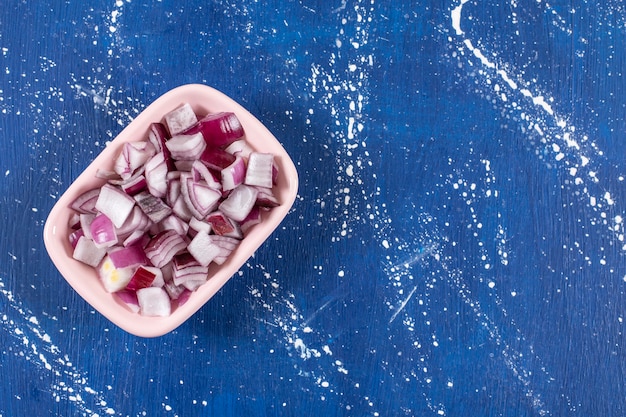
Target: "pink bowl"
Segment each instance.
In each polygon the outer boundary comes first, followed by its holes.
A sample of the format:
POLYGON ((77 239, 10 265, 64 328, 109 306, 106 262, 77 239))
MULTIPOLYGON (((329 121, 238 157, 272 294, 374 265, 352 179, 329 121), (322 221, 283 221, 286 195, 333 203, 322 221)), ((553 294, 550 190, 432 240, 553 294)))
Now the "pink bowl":
POLYGON ((191 84, 176 88, 163 95, 150 105, 127 126, 94 160, 59 199, 49 214, 44 227, 44 243, 51 259, 66 280, 89 304, 115 324, 129 333, 143 337, 154 337, 166 334, 179 326, 199 309, 230 279, 273 232, 290 210, 297 194, 298 176, 292 160, 278 141, 262 123, 240 105, 219 91, 205 85, 191 84), (227 262, 220 266, 212 266, 210 279, 193 293, 188 301, 175 309, 169 317, 147 317, 131 311, 115 296, 105 291, 94 269, 72 258, 73 251, 68 239, 69 231, 68 224, 72 211, 68 206, 77 196, 86 191, 102 185, 105 181, 96 177, 97 169, 112 169, 114 159, 124 142, 146 139, 149 124, 160 120, 167 113, 185 102, 189 103, 196 112, 201 115, 223 111, 230 111, 235 113, 244 127, 248 143, 257 151, 273 153, 280 174, 273 190, 281 205, 266 213, 261 223, 251 228, 227 262))

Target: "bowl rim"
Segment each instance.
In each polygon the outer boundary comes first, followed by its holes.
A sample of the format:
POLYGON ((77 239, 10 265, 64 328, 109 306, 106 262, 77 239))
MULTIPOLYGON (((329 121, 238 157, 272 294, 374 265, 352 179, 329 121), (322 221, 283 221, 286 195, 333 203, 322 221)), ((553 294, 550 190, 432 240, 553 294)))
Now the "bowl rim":
POLYGON ((202 84, 186 84, 171 89, 152 102, 119 133, 82 172, 59 198, 48 215, 43 230, 44 245, 53 263, 63 277, 78 294, 109 321, 131 334, 142 337, 159 337, 177 328, 194 314, 220 290, 275 230, 292 208, 298 189, 298 175, 294 163, 282 145, 263 123, 237 102, 215 88, 202 84), (72 211, 68 206, 80 193, 101 185, 106 181, 96 177, 96 170, 112 167, 114 159, 123 143, 145 139, 150 123, 162 120, 164 114, 187 101, 198 114, 230 111, 236 114, 245 129, 247 142, 256 150, 274 154, 278 170, 278 176, 274 191, 281 204, 264 214, 263 222, 252 227, 226 262, 220 266, 212 265, 210 271, 212 275, 206 283, 192 293, 188 301, 174 310, 169 317, 148 317, 133 312, 114 296, 106 291, 97 277, 96 270, 71 258, 72 250, 68 238, 68 222, 72 211))

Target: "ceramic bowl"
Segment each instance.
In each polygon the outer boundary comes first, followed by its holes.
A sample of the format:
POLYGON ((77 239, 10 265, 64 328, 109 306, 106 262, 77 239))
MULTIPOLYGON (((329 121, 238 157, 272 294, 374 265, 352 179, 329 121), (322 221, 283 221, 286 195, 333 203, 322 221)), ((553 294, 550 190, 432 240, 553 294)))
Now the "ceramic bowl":
POLYGON ((296 197, 298 185, 298 176, 293 162, 281 144, 263 124, 244 108, 226 95, 206 85, 192 84, 178 87, 166 93, 151 104, 126 127, 92 162, 59 199, 49 214, 44 227, 44 243, 51 259, 61 274, 74 290, 106 318, 127 332, 142 337, 156 337, 168 333, 183 323, 215 295, 272 233, 288 213, 296 197), (164 115, 186 102, 190 104, 198 115, 223 111, 230 111, 235 113, 244 127, 247 141, 256 151, 274 153, 279 175, 273 191, 281 204, 264 214, 263 221, 250 229, 237 248, 222 266, 213 265, 210 270, 211 278, 193 293, 187 302, 173 310, 169 317, 147 317, 131 311, 118 297, 106 292, 97 275, 95 269, 73 259, 71 246, 68 240, 70 230, 68 224, 73 212, 68 205, 83 192, 101 186, 105 181, 96 177, 97 169, 112 169, 113 162, 124 142, 146 139, 150 123, 161 121, 164 115))

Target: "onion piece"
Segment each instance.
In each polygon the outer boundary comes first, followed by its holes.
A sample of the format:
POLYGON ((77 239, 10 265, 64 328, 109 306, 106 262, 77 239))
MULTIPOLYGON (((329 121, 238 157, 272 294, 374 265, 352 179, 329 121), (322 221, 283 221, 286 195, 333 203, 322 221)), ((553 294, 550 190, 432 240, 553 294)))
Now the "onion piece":
POLYGON ((132 277, 135 268, 131 267, 116 267, 110 256, 105 256, 98 268, 98 275, 106 291, 112 293, 124 289, 132 277))
POLYGON ((246 166, 245 162, 243 158, 239 156, 235 157, 235 161, 227 167, 221 170, 222 186, 223 190, 227 191, 235 188, 244 182, 244 180, 247 176, 246 171, 246 166))
POLYGON ((139 206, 134 206, 134 207, 130 214, 122 226, 116 229, 116 233, 118 237, 124 239, 134 232, 139 232, 142 234, 149 229, 152 223, 148 216, 143 212, 139 206))
POLYGON ((136 292, 140 309, 140 314, 146 316, 156 316, 165 317, 171 315, 171 302, 167 292, 161 288, 157 287, 149 287, 140 289, 136 292))
POLYGON ((255 150, 251 147, 245 139, 241 139, 233 142, 224 149, 227 152, 236 156, 240 156, 246 159, 248 158, 250 154, 255 150))
POLYGON ((84 236, 80 236, 76 244, 72 255, 74 259, 93 267, 97 267, 106 255, 106 249, 97 247, 92 240, 84 236))
POLYGON ((182 106, 168 113, 164 116, 165 124, 167 125, 170 135, 173 136, 179 134, 197 123, 198 120, 196 115, 189 103, 184 103, 182 106))
POLYGON ((219 247, 220 251, 218 255, 213 260, 216 264, 221 265, 227 260, 231 253, 235 250, 239 243, 239 240, 231 237, 226 236, 222 236, 212 235, 212 241, 219 247))
POLYGON ((221 147, 225 146, 244 136, 244 129, 236 115, 231 112, 220 112, 218 113, 208 114, 192 126, 185 130, 184 134, 201 133, 208 145, 221 147))
POLYGON ((189 253, 184 253, 174 257, 173 262, 173 282, 177 285, 184 285, 187 281, 202 282, 206 282, 208 278, 208 265, 203 265, 199 262, 189 253))
POLYGON ((207 145, 200 133, 189 135, 178 135, 174 136, 165 143, 166 146, 170 152, 172 157, 177 161, 190 161, 197 160, 203 152, 207 145))
POLYGON ((150 220, 156 224, 171 214, 172 209, 160 199, 145 191, 134 196, 134 199, 143 212, 147 215, 150 220))
POLYGON ((183 237, 172 230, 166 230, 159 233, 153 237, 145 248, 145 253, 153 265, 160 268, 169 263, 178 252, 186 248, 187 245, 183 237))
POLYGON ((108 255, 115 268, 120 268, 135 267, 147 264, 148 259, 142 245, 135 244, 137 245, 131 245, 124 247, 119 246, 109 250, 108 255))
POLYGON ((156 123, 151 123, 149 130, 148 137, 149 140, 155 148, 157 152, 163 153, 164 159, 168 168, 168 171, 171 171, 175 169, 174 162, 172 158, 170 153, 165 144, 170 137, 170 136, 164 124, 159 122, 154 122, 156 123))
POLYGON ((194 217, 192 217, 189 221, 189 228, 197 232, 201 231, 205 231, 207 234, 211 233, 212 229, 211 224, 205 221, 200 220, 194 217))
POLYGON ((185 202, 185 197, 181 194, 174 203, 172 207, 173 213, 183 220, 189 222, 193 217, 194 219, 194 214, 189 207, 186 201, 185 202))
POLYGON ((80 238, 84 236, 84 233, 82 229, 77 229, 72 232, 69 236, 69 242, 73 249, 75 249, 77 243, 80 238))
POLYGON ((278 200, 274 195, 271 188, 261 187, 255 187, 258 192, 256 201, 256 205, 260 207, 267 208, 271 208, 279 206, 280 204, 278 200))
MULTIPOLYGON (((135 271, 132 276, 126 287, 127 290, 135 291, 139 289, 144 288, 151 286, 156 277, 156 273, 152 270, 148 269, 143 266, 139 266, 135 271)), ((153 269, 155 269, 160 272, 157 267, 153 269)))
POLYGON ((214 258, 220 254, 220 247, 213 243, 212 237, 213 236, 204 231, 199 231, 189 244, 187 248, 188 251, 195 260, 202 266, 207 266, 212 262, 214 258))
POLYGON ((207 146, 203 153, 200 156, 200 161, 204 164, 210 169, 217 171, 221 171, 223 169, 227 167, 235 161, 236 157, 233 155, 220 148, 209 146, 207 146))
POLYGON ((199 159, 193 162, 190 171, 193 179, 196 181, 204 180, 212 188, 218 190, 222 189, 222 185, 217 177, 209 170, 207 166, 203 164, 199 159))
POLYGON ((99 211, 105 214, 113 223, 118 229, 122 225, 132 210, 135 203, 135 200, 124 192, 121 189, 110 184, 104 184, 101 189, 95 206, 95 208, 99 211))
POLYGON ((132 312, 137 313, 141 310, 140 309, 136 293, 135 291, 121 290, 114 293, 132 312))
POLYGON ((174 213, 161 221, 158 225, 160 231, 167 230, 173 230, 180 235, 186 235, 189 229, 189 224, 178 217, 174 213))
POLYGON ((179 307, 185 304, 189 299, 192 293, 193 292, 185 288, 183 288, 181 293, 178 297, 177 299, 177 303, 179 307))
POLYGON ((244 182, 246 185, 259 186, 271 188, 273 183, 273 165, 274 155, 269 153, 252 152, 249 156, 247 168, 244 182))
POLYGON ((88 214, 86 213, 96 214, 97 212, 95 206, 99 196, 100 192, 100 187, 95 189, 89 190, 79 195, 69 206, 73 210, 80 214, 88 214))
MULTIPOLYGON (((261 211, 258 205, 254 205, 247 217, 239 223, 242 233, 245 234, 253 226, 261 222, 261 211)), ((257 200, 258 203, 258 197, 257 200)))
POLYGON ((146 189, 148 185, 145 176, 142 174, 133 177, 129 181, 122 184, 121 185, 122 188, 127 194, 132 196, 146 189))
POLYGON ((68 227, 71 229, 76 230, 80 228, 81 227, 80 222, 80 215, 77 213, 72 213, 68 222, 68 227))
POLYGON ((118 243, 118 237, 113 224, 109 218, 101 213, 94 217, 89 226, 90 232, 95 245, 99 248, 105 248, 113 246, 118 243))
POLYGON ((80 214, 79 217, 81 229, 83 232, 86 238, 92 240, 91 228, 91 224, 96 215, 94 214, 80 214))
POLYGON ((127 179, 131 177, 135 171, 137 169, 144 165, 156 152, 154 147, 149 141, 140 141, 138 142, 128 142, 124 143, 121 151, 114 163, 114 171, 123 179, 127 179))
POLYGON ((168 169, 163 153, 156 153, 145 165, 145 176, 148 189, 153 196, 157 197, 165 197, 167 190, 167 177, 168 169))
POLYGON ((211 225, 211 229, 216 235, 225 236, 229 236, 239 238, 243 238, 239 225, 234 221, 218 210, 208 215, 206 221, 211 225))
POLYGON ((194 181, 190 174, 181 175, 181 193, 187 206, 194 216, 200 219, 202 219, 215 209, 221 197, 221 193, 218 191, 212 188, 204 181, 194 181))
POLYGON ((219 210, 235 221, 243 221, 250 212, 255 203, 258 192, 256 188, 245 185, 241 185, 232 190, 226 199, 218 206, 219 210))
POLYGON ((150 266, 143 266, 141 267, 155 274, 155 277, 150 286, 155 287, 163 287, 165 284, 165 280, 164 275, 162 269, 156 267, 150 266))
MULTIPOLYGON (((182 286, 176 285, 173 281, 173 280, 168 282, 166 281, 164 286, 163 287, 166 291, 171 299, 174 300, 178 299, 181 295, 187 289, 182 286)), ((180 302, 179 305, 181 305, 180 302)))

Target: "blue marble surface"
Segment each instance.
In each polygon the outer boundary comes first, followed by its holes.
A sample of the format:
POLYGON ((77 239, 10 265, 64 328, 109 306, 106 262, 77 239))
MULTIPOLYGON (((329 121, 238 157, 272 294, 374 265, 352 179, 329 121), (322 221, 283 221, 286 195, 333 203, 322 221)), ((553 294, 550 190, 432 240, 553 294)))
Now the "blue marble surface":
POLYGON ((623 416, 626 411, 624 332, 626 269, 624 258, 626 78, 626 8, 621 1, 445 0, 431 2, 333 1, 158 1, 136 0, 31 2, 7 0, 0 9, 0 334, 0 416, 277 416, 623 416), (154 339, 136 338, 115 327, 75 294, 52 265, 42 243, 42 230, 48 211, 72 181, 128 122, 159 95, 178 85, 197 82, 214 86, 241 103, 266 124, 293 157, 300 174, 300 191, 292 212, 273 236, 225 287, 191 319, 169 335, 154 339))

